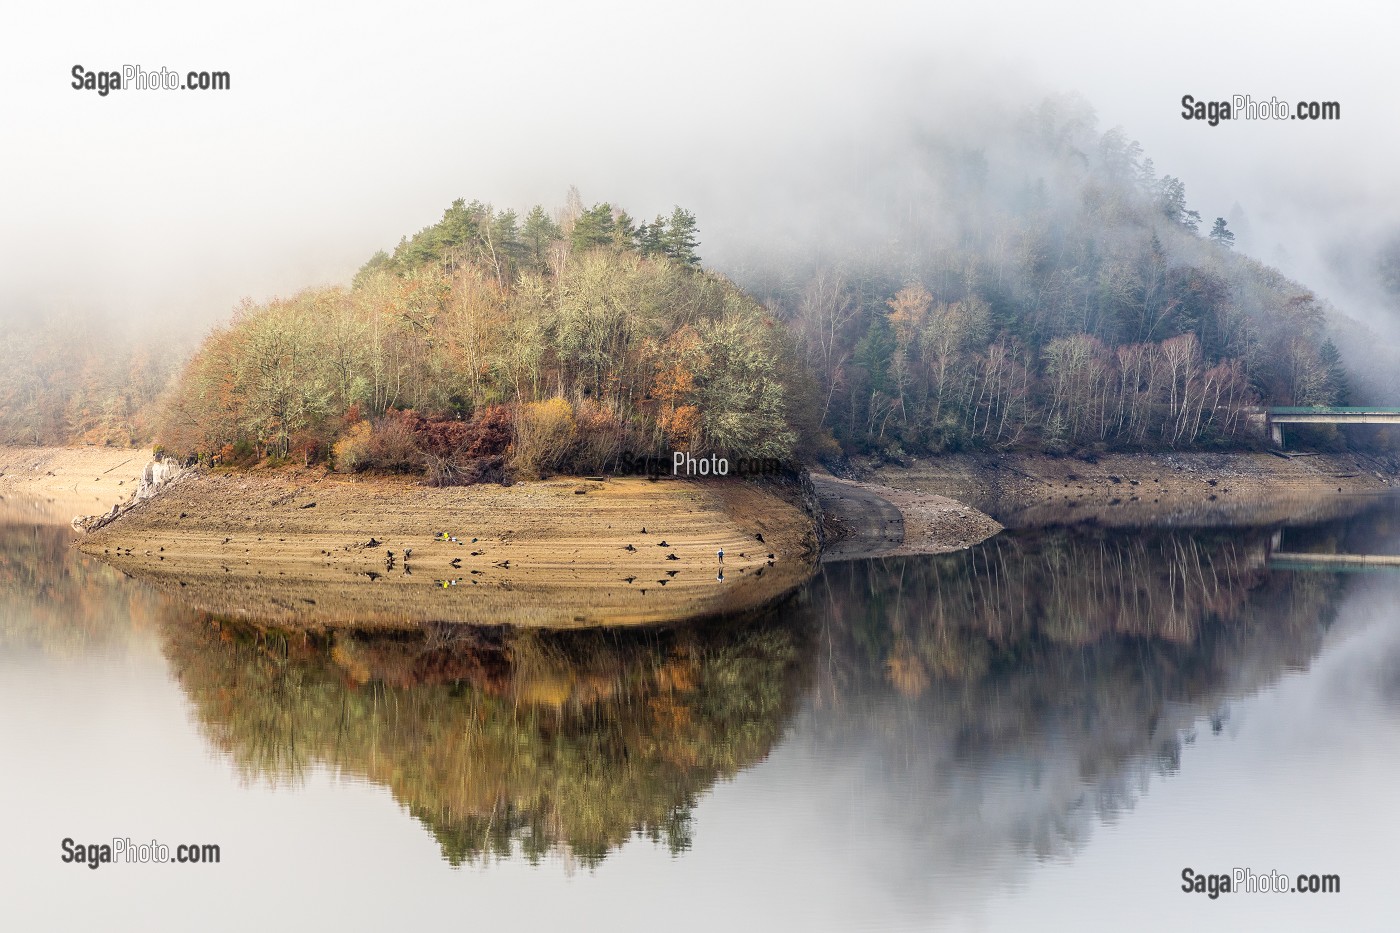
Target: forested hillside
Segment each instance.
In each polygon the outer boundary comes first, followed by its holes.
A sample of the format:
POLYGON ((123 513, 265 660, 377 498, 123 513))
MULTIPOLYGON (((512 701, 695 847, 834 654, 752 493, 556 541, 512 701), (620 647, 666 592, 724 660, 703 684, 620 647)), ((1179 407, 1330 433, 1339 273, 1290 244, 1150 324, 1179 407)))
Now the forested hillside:
POLYGON ((122 446, 151 442, 157 403, 192 348, 166 331, 157 339, 150 333, 120 331, 113 325, 72 315, 10 323, 0 347, 0 443, 21 445, 81 443, 122 446))
POLYGON ((1137 144, 1116 129, 1099 134, 1088 106, 1073 99, 1050 101, 990 129, 979 129, 975 147, 960 141, 962 128, 928 130, 900 148, 866 157, 845 176, 833 172, 816 213, 784 249, 756 248, 725 263, 732 276, 777 312, 796 334, 806 362, 819 381, 825 422, 848 451, 939 451, 979 446, 1162 447, 1239 442, 1242 407, 1262 402, 1287 405, 1345 404, 1349 399, 1348 377, 1329 335, 1329 310, 1306 288, 1235 252, 1228 224, 1190 210, 1182 181, 1159 173, 1137 144))
POLYGON ((316 289, 287 300, 241 309, 230 326, 216 331, 195 355, 167 407, 160 440, 174 451, 247 459, 263 456, 331 459, 339 469, 427 470, 438 482, 468 481, 508 469, 523 475, 614 469, 623 456, 668 456, 672 449, 755 457, 788 457, 802 436, 818 434, 799 406, 808 396, 788 333, 762 307, 722 277, 698 268, 696 220, 683 209, 640 226, 607 203, 584 210, 576 198, 553 217, 537 206, 520 223, 514 213, 476 202, 454 202, 439 222, 367 262, 351 288, 316 289))
MULTIPOLYGON (((426 470, 439 482, 616 468, 628 456, 669 456, 671 451, 778 457, 865 453, 891 457, 969 449, 1148 449, 1251 444, 1244 413, 1257 404, 1395 403, 1352 379, 1330 335, 1360 332, 1301 285, 1235 251, 1229 225, 1191 210, 1182 181, 1162 173, 1123 132, 1099 132, 1086 104, 1057 99, 977 128, 926 128, 822 176, 829 189, 778 235, 775 218, 802 193, 757 195, 742 229, 720 244, 719 274, 702 266, 698 219, 683 208, 641 223, 610 202, 586 207, 574 190, 562 207, 517 213, 477 201, 455 201, 437 222, 371 257, 348 287, 320 288, 260 305, 246 304, 207 338, 164 399, 156 437, 172 451, 238 461, 291 457, 352 469, 426 470)), ((0 406, 0 428, 9 442, 132 442, 149 438, 151 401, 167 382, 169 348, 138 350, 76 327, 73 347, 40 335, 13 341, 0 406)))

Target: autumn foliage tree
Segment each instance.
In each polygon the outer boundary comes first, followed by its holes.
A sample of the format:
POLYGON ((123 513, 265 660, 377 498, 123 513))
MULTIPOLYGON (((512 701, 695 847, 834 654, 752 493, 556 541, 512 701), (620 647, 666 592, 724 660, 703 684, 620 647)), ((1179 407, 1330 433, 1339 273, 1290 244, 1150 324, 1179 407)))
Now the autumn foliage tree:
POLYGON ((120 328, 104 320, 64 314, 26 319, 17 316, 7 323, 4 340, 0 344, 0 443, 25 445, 82 443, 124 447, 151 442, 159 399, 178 370, 191 342, 178 332, 147 333, 143 328, 120 328))
POLYGON ((604 203, 554 222, 536 208, 520 229, 513 213, 458 200, 439 222, 367 262, 351 288, 318 289, 240 310, 229 325, 212 333, 188 365, 165 408, 160 439, 174 450, 212 455, 231 443, 249 445, 267 457, 286 457, 304 449, 343 450, 342 462, 373 466, 373 439, 394 429, 393 412, 413 411, 424 462, 440 481, 462 470, 442 443, 452 432, 423 433, 422 422, 470 422, 483 410, 506 412, 513 429, 514 464, 523 474, 610 469, 623 454, 664 455, 673 449, 757 457, 786 457, 798 444, 796 401, 788 385, 795 349, 786 331, 762 307, 722 277, 696 268, 694 216, 680 209, 647 230, 661 245, 645 255, 629 217, 604 203))
POLYGON ((1202 225, 1181 179, 1162 174, 1122 130, 1097 131, 1093 111, 1081 99, 1055 98, 1023 108, 989 111, 982 127, 921 125, 869 139, 859 166, 826 162, 820 188, 793 190, 785 202, 803 204, 802 225, 752 219, 753 238, 742 251, 727 243, 739 281, 788 325, 811 376, 823 423, 846 452, 899 457, 976 448, 1070 449, 1249 444, 1240 412, 1252 405, 1396 404, 1373 373, 1349 372, 1342 353, 1354 353, 1358 338, 1337 312, 1298 283, 1233 248, 1225 224, 1202 225))

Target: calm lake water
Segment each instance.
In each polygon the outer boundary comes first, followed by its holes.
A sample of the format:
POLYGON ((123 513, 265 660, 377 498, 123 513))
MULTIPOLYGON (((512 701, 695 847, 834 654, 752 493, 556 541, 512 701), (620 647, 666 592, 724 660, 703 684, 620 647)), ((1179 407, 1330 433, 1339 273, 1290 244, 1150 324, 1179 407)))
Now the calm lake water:
POLYGON ((1278 554, 1400 555, 1400 504, 1382 500, 1353 519, 1310 528, 1179 532, 1062 531, 1008 534, 959 555, 832 564, 791 601, 759 618, 693 628, 559 635, 439 627, 422 636, 279 635, 197 614, 69 548, 66 529, 8 521, 0 537, 0 929, 411 929, 418 925, 511 929, 706 930, 1396 930, 1400 920, 1400 569, 1354 567, 1278 554), (63 864, 63 840, 217 844, 220 864, 63 864), (1184 894, 1185 869, 1340 875, 1338 894, 1184 894))

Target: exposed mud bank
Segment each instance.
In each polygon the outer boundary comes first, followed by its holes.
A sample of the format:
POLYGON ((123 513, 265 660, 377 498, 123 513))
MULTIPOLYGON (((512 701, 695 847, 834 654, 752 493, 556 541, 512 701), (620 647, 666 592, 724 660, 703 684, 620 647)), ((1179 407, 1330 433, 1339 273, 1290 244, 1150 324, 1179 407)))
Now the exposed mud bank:
POLYGON ((655 623, 745 611, 774 600, 810 577, 818 556, 816 532, 804 511, 760 486, 740 481, 705 481, 558 478, 542 482, 437 489, 394 477, 345 477, 312 470, 197 471, 82 539, 80 548, 203 609, 231 617, 313 627, 349 624, 395 628, 440 621, 558 628, 655 623))
POLYGON ((1091 459, 1038 455, 955 455, 918 461, 908 467, 884 466, 863 470, 862 479, 904 490, 942 495, 981 510, 1011 529, 1090 522, 1119 527, 1253 526, 1314 521, 1346 514, 1374 495, 1393 491, 1400 482, 1394 462, 1364 455, 1278 455, 1266 452, 1228 453, 1180 452, 1102 455, 1091 459))
POLYGON ((870 557, 945 553, 974 545, 1001 531, 1002 526, 982 512, 944 496, 883 485, 849 481, 830 476, 815 476, 814 480, 821 499, 826 540, 823 561, 849 560, 870 557))

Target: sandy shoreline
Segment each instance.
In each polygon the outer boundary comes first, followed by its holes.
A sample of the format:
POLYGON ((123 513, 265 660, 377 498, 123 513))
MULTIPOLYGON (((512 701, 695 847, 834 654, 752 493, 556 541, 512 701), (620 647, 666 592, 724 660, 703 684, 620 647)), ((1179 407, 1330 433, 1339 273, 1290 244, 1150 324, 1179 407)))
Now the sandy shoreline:
POLYGON ((67 525, 74 516, 106 511, 133 492, 151 455, 150 448, 131 449, 89 446, 66 448, 29 448, 0 446, 0 499, 6 513, 22 515, 28 519, 67 525))
MULTIPOLYGON (((78 540, 80 548, 200 609, 229 617, 303 627, 403 628, 439 621, 569 628, 666 622, 747 611, 771 602, 808 580, 819 561, 943 553, 975 545, 1003 529, 1089 522, 1124 527, 1253 526, 1319 520, 1343 514, 1371 495, 1392 491, 1396 478, 1387 462, 1357 455, 1280 457, 1262 453, 1111 454, 1089 459, 1035 455, 959 455, 865 470, 863 483, 815 475, 826 541, 821 554, 810 514, 770 488, 740 481, 553 478, 543 482, 432 489, 411 478, 340 476, 317 469, 194 471, 113 523, 78 540), (725 550, 722 582, 715 551, 725 550), (460 540, 436 541, 440 531, 460 540)), ((0 448, 0 494, 6 515, 66 525, 76 514, 102 513, 134 492, 149 451, 88 448, 0 448)))
POLYGON ((434 489, 407 478, 338 476, 316 469, 243 472, 194 472, 80 542, 81 549, 206 611, 230 617, 306 627, 345 625, 396 628, 434 621, 560 628, 655 623, 745 611, 767 603, 806 580, 818 557, 809 517, 771 492, 741 481, 703 482, 560 478, 540 482, 434 489), (715 552, 725 550, 722 581, 715 552), (457 541, 436 540, 443 531, 457 541))

